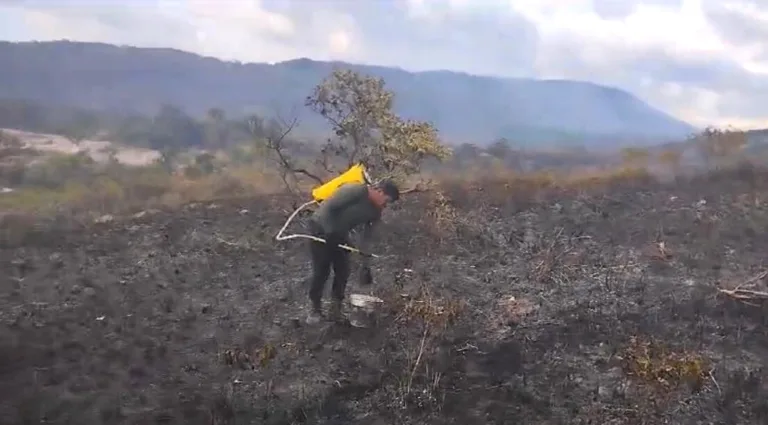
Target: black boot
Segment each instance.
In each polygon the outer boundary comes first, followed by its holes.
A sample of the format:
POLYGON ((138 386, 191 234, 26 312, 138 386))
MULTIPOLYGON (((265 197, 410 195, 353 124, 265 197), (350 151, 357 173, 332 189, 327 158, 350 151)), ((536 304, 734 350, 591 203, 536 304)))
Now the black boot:
POLYGON ((341 300, 334 299, 331 304, 329 311, 329 319, 335 322, 340 323, 344 323, 348 322, 348 318, 346 316, 343 311, 343 301, 341 300))
POLYGON ((306 320, 306 324, 313 325, 318 324, 323 318, 322 310, 322 306, 320 301, 314 301, 313 299, 311 307, 310 312, 306 320))

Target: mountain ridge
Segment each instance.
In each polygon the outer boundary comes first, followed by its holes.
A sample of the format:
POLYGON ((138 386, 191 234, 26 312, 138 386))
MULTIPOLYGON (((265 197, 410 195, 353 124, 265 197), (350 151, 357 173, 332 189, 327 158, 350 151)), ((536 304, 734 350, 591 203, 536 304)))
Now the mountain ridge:
POLYGON ((145 113, 155 111, 164 104, 177 105, 198 116, 213 106, 230 114, 241 115, 252 113, 269 116, 278 111, 298 114, 303 128, 315 133, 325 129, 322 119, 303 106, 304 99, 320 81, 338 66, 383 78, 395 95, 395 110, 404 117, 432 121, 445 138, 452 141, 485 144, 502 137, 530 145, 547 143, 601 145, 621 141, 654 144, 683 137, 695 131, 694 127, 647 104, 626 91, 590 82, 555 79, 542 80, 474 75, 462 72, 443 70, 412 72, 401 68, 356 64, 340 61, 327 62, 298 58, 272 64, 225 61, 172 48, 145 48, 98 43, 56 42, 0 42, 0 63, 4 64, 0 79, 0 97, 29 99, 67 106, 145 113))

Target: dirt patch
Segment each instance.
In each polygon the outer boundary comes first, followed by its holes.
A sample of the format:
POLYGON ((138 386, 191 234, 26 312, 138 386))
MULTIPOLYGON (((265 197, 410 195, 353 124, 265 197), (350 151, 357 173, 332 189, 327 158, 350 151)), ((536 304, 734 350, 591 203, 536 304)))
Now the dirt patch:
MULTIPOLYGON (((0 414, 8 423, 171 424, 482 424, 497 423, 556 424, 765 423, 768 417, 766 308, 746 305, 717 291, 724 281, 748 280, 764 270, 768 222, 768 175, 715 176, 703 181, 612 188, 599 194, 542 196, 535 199, 489 196, 493 190, 445 192, 457 221, 450 227, 435 228, 427 210, 434 202, 429 194, 412 195, 390 213, 378 249, 372 292, 388 305, 375 329, 358 329, 328 324, 312 327, 303 324, 308 259, 302 242, 274 243, 273 236, 288 214, 279 198, 195 206, 96 223, 67 219, 4 218, 0 226, 0 271, 2 309, 0 313, 0 414), (668 386, 650 385, 661 378, 668 386)), ((351 291, 367 291, 350 282, 351 291)))
POLYGON ((75 154, 81 152, 85 152, 97 162, 107 162, 110 158, 110 152, 114 149, 114 158, 119 162, 126 165, 139 166, 148 165, 160 158, 160 153, 155 150, 121 145, 108 141, 83 140, 76 143, 60 135, 29 132, 11 129, 0 129, 2 131, 20 139, 24 147, 43 152, 51 152, 69 154, 75 154))

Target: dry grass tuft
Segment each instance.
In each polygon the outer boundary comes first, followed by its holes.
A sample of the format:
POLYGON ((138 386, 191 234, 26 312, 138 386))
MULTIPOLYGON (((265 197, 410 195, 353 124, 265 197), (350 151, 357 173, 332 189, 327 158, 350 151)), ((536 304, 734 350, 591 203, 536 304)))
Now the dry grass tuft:
POLYGON ((257 351, 256 355, 259 364, 262 368, 267 366, 271 360, 275 358, 277 354, 277 351, 274 345, 267 343, 261 348, 257 351))
POLYGON ((415 325, 422 328, 418 344, 404 349, 408 354, 408 363, 400 380, 399 389, 399 400, 402 406, 410 405, 424 407, 429 405, 438 408, 440 398, 442 373, 438 372, 432 366, 435 349, 435 343, 449 326, 456 323, 464 310, 464 304, 457 300, 449 300, 436 297, 423 285, 421 289, 415 296, 391 294, 393 298, 389 303, 395 316, 395 321, 403 325, 405 329, 412 329, 415 325))
POLYGON ((658 241, 650 246, 647 250, 648 256, 652 259, 658 261, 667 262, 673 259, 673 255, 667 245, 664 241, 658 241))
POLYGON ((573 265, 574 254, 573 249, 563 235, 563 228, 558 228, 555 232, 548 235, 540 235, 532 251, 532 256, 530 262, 530 277, 534 282, 541 283, 546 283, 563 284, 568 282, 570 270, 573 265))
POLYGON ((520 324, 526 317, 537 310, 539 306, 527 299, 523 298, 519 298, 512 296, 505 297, 498 302, 501 312, 501 319, 504 325, 512 326, 520 324))
POLYGON ((431 193, 426 215, 428 219, 428 226, 433 233, 438 236, 447 236, 456 231, 458 213, 451 199, 443 191, 436 191, 431 193))
POLYGON ((246 351, 239 348, 235 348, 224 351, 221 355, 221 359, 224 364, 228 366, 237 367, 243 369, 254 369, 255 367, 252 358, 246 351))
POLYGON ((435 298, 425 291, 421 291, 420 295, 413 297, 406 295, 402 295, 394 307, 397 312, 397 320, 406 323, 420 321, 426 325, 433 328, 443 328, 455 322, 459 317, 464 307, 463 303, 457 300, 448 300, 435 298))
POLYGON ((241 348, 237 348, 226 350, 221 354, 221 360, 226 365, 236 367, 243 369, 255 369, 257 364, 262 368, 267 366, 271 360, 275 358, 277 354, 276 347, 268 343, 256 350, 251 354, 241 348))
POLYGON ((631 377, 662 391, 667 391, 675 389, 682 385, 687 384, 692 390, 696 391, 702 388, 709 372, 707 360, 698 354, 690 352, 677 352, 655 341, 632 337, 629 345, 624 351, 622 357, 626 373, 631 377))

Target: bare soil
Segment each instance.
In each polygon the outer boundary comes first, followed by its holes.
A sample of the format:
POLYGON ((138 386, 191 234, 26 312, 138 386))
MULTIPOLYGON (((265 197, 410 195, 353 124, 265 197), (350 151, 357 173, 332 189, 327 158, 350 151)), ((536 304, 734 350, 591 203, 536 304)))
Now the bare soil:
POLYGON ((161 156, 157 150, 123 145, 107 141, 83 140, 76 143, 60 135, 41 133, 36 133, 13 129, 2 128, 2 131, 20 139, 24 147, 42 152, 52 152, 66 154, 76 154, 80 152, 85 152, 94 160, 98 162, 105 162, 110 159, 109 150, 114 149, 115 159, 122 164, 134 166, 142 166, 151 164, 161 156))
MULTIPOLYGON (((768 424, 768 354, 767 309, 759 302, 750 306, 719 293, 718 287, 736 287, 764 270, 768 248, 768 172, 744 171, 671 184, 639 182, 587 193, 515 191, 496 184, 474 189, 447 188, 443 199, 432 193, 411 195, 386 215, 385 231, 377 248, 372 293, 388 301, 377 326, 368 330, 327 323, 316 326, 304 325, 308 257, 304 242, 275 242, 273 236, 290 211, 290 201, 277 197, 192 205, 176 211, 152 211, 103 223, 84 222, 71 218, 4 217, 0 242, 0 419, 9 424, 605 424, 768 424)), ((370 292, 351 281, 348 292, 370 292)))

